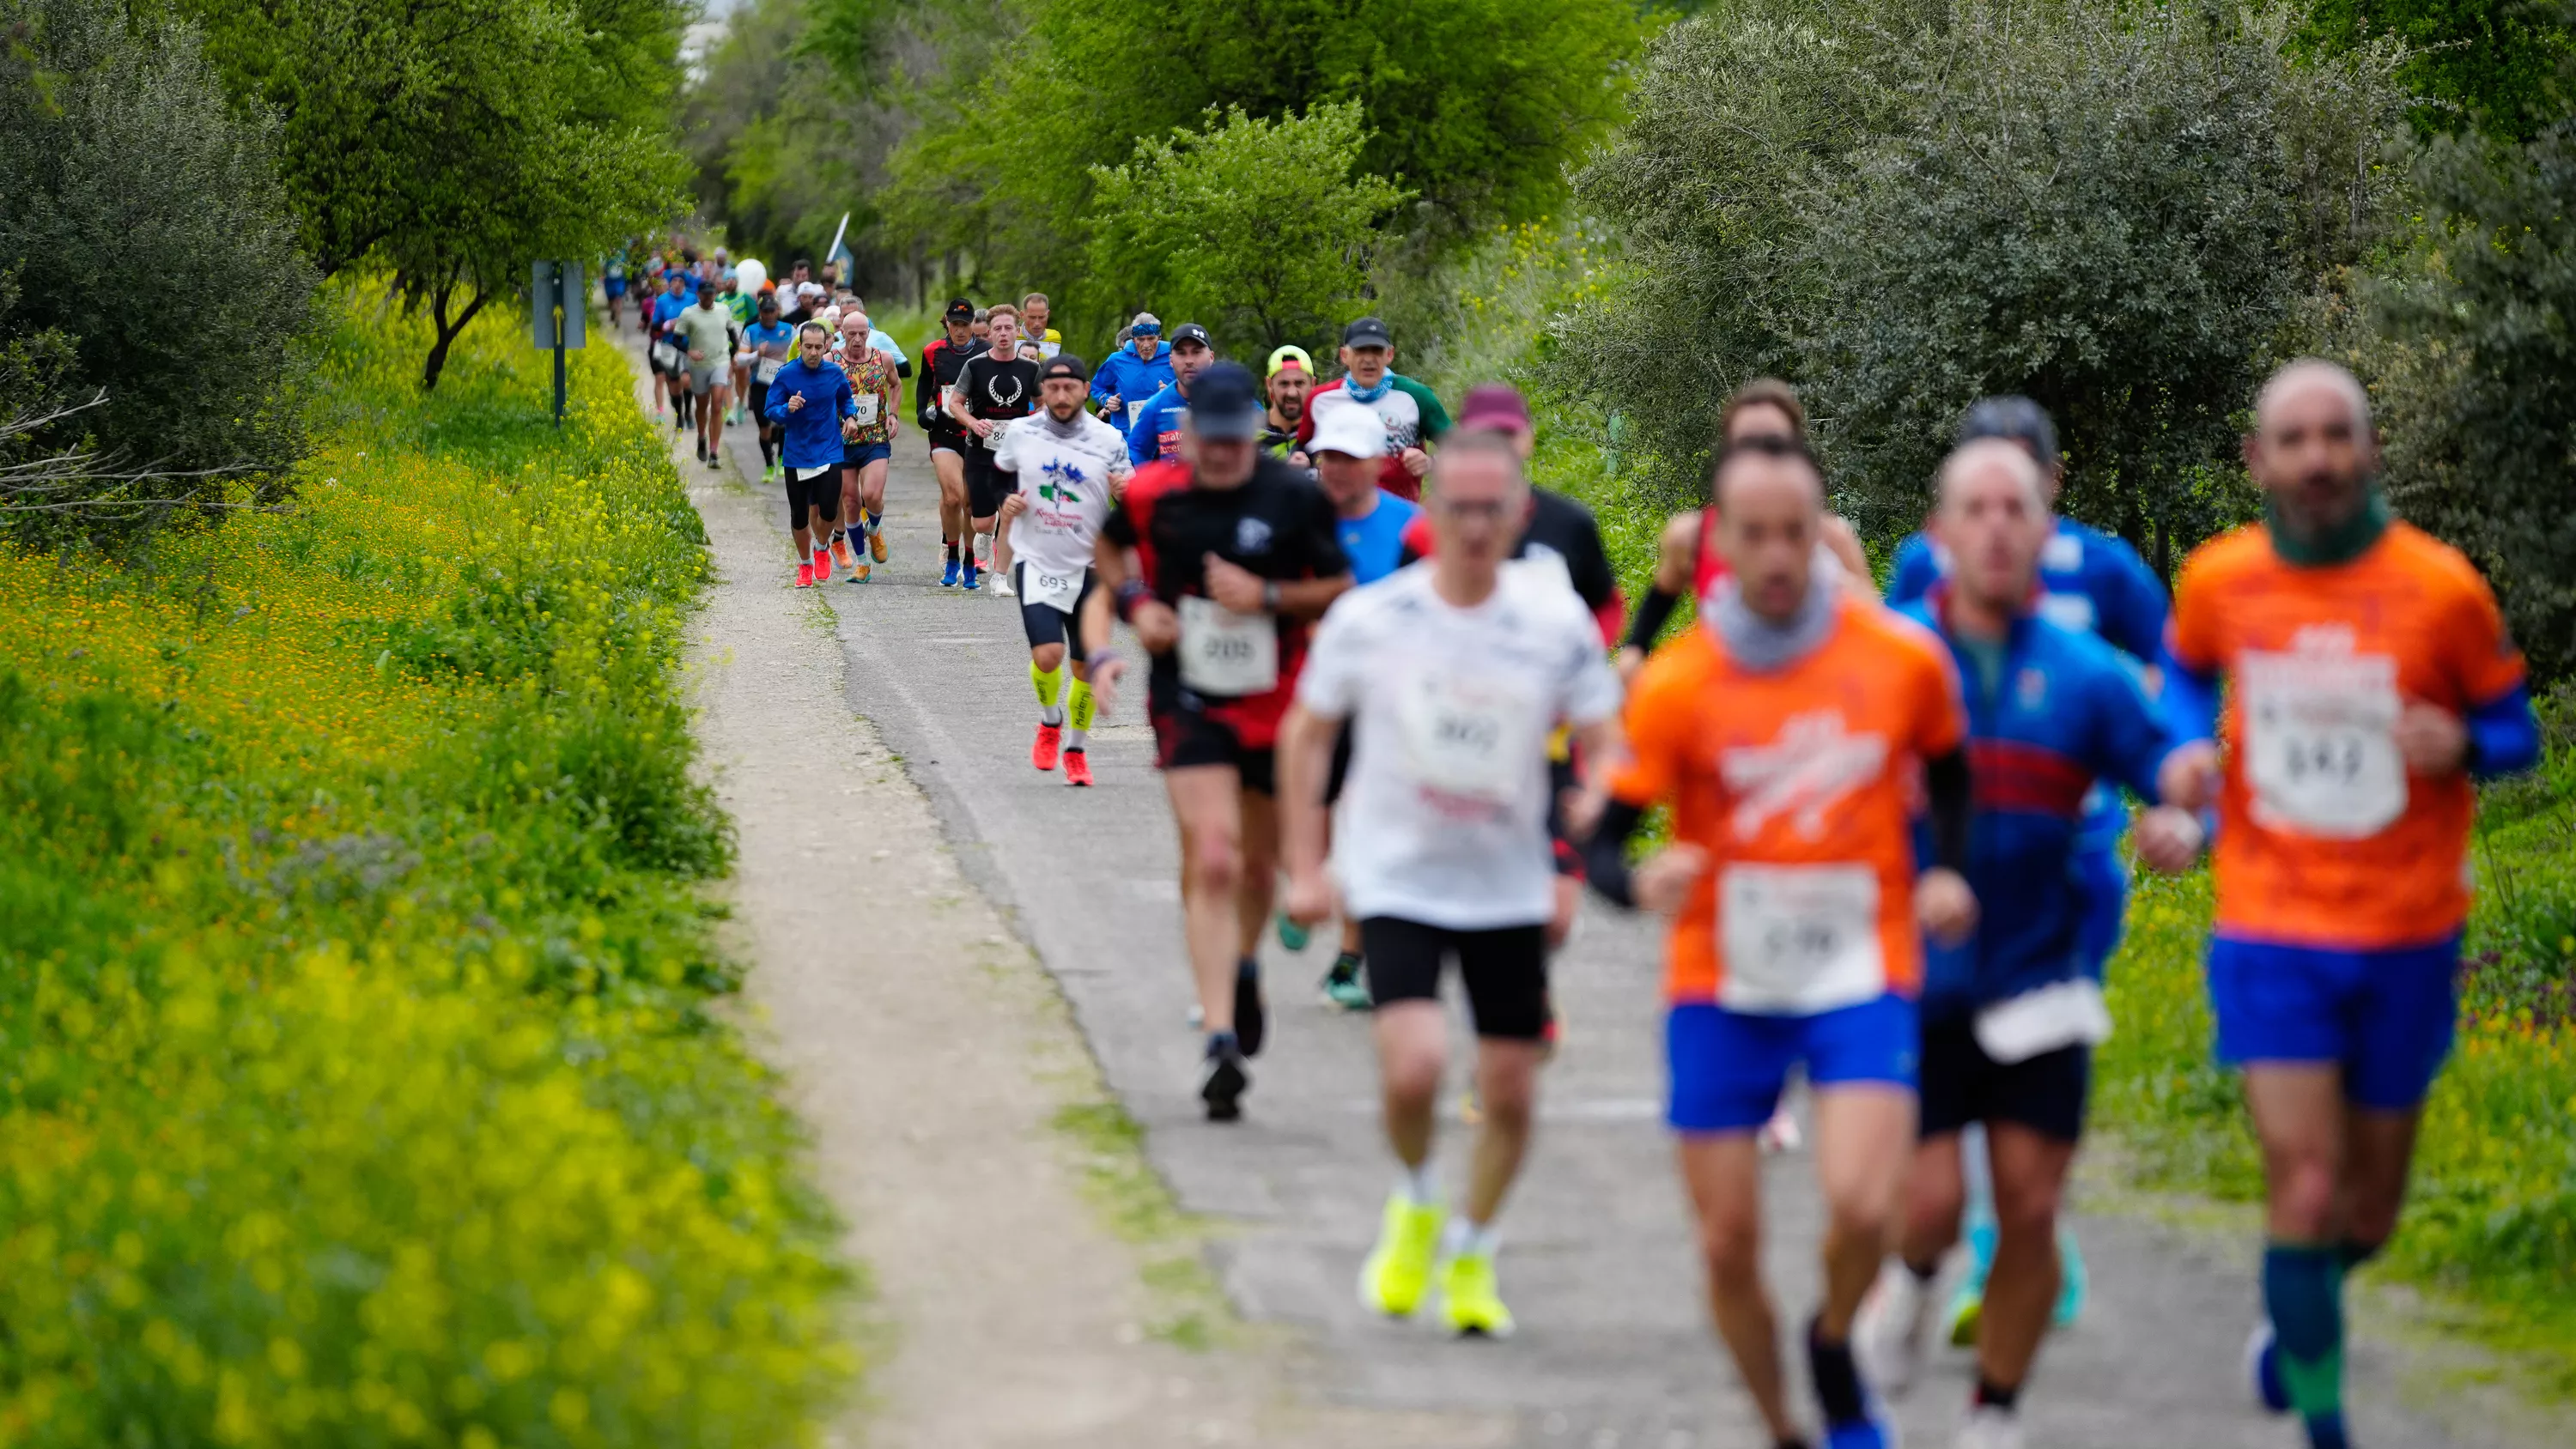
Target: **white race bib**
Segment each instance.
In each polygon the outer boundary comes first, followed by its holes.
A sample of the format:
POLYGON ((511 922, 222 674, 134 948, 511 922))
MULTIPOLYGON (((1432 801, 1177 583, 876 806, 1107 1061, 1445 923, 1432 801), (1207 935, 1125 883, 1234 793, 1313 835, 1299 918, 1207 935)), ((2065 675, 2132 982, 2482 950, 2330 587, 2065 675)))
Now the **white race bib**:
POLYGON ((1509 804, 1525 786, 1541 756, 1542 723, 1536 702, 1502 680, 1432 672, 1415 675, 1399 697, 1398 716, 1409 774, 1432 790, 1498 805, 1509 804))
POLYGON ((1973 1030, 1980 1047, 1991 1060, 2008 1066, 2072 1045, 2097 1046, 2111 1035, 2112 1022, 2099 984, 2081 978, 2053 983, 1989 1005, 1976 1014, 1973 1030))
POLYGON ((1275 622, 1269 614, 1237 614, 1204 597, 1184 596, 1179 601, 1181 676, 1184 686, 1197 693, 1220 697, 1240 697, 1267 693, 1278 684, 1278 642, 1275 622))
POLYGON ((872 426, 877 420, 880 402, 879 394, 872 392, 854 396, 854 419, 862 426, 872 426))
POLYGON ((1069 614, 1073 612, 1084 585, 1084 570, 1075 570, 1067 574, 1051 573, 1024 559, 1020 564, 1020 578, 1017 586, 1024 605, 1042 605, 1069 614))
POLYGON ((677 368, 681 359, 681 354, 676 345, 666 342, 656 342, 651 348, 651 356, 654 363, 667 371, 677 368))
POLYGON ((2394 660, 2384 655, 2264 654, 2248 651, 2238 668, 2252 813, 2265 826, 2323 838, 2352 839, 2373 835, 2402 815, 2409 797, 2406 771, 2393 734, 2400 710, 2394 660))
POLYGON ((1732 1010, 1778 1015, 1814 1015, 1876 999, 1888 989, 1878 926, 1878 878, 1873 868, 1861 865, 1736 865, 1726 866, 1720 879, 1719 906, 1724 972, 1718 1003, 1732 1010))
POLYGON ((1147 405, 1145 401, 1128 402, 1126 409, 1127 417, 1127 426, 1131 429, 1142 416, 1147 405))
POLYGON ((764 356, 755 362, 753 369, 753 380, 765 386, 772 382, 783 365, 783 359, 773 358, 764 356))

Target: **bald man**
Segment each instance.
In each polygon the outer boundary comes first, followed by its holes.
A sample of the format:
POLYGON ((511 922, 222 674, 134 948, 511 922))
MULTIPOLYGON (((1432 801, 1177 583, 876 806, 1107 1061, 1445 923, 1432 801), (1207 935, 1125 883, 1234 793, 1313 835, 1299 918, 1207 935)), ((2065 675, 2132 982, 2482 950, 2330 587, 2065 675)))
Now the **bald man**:
POLYGON ((1948 576, 1903 612, 1939 635, 1964 683, 1975 806, 1968 882, 1982 909, 1970 939, 1929 950, 1922 1002, 1921 1120, 1897 1250, 1863 1309, 1856 1344, 1870 1381, 1884 1393, 1902 1393, 1919 1369, 1942 1258, 1959 1239, 1964 1196, 1960 1132, 1974 1123, 1988 1132, 1998 1239, 1977 1332, 1978 1379, 1958 1443, 1961 1449, 2018 1449, 2018 1402, 2059 1291, 2056 1217, 2085 1116, 2092 1050, 2111 1023, 2081 947, 2090 905, 2085 883, 2070 869, 2096 782, 2114 782, 2151 801, 2161 798, 2160 773, 2177 746, 2122 655, 2094 634, 2050 619, 2038 584, 2041 553, 2054 532, 2044 472, 2020 443, 1992 437, 1964 444, 1943 465, 1932 531, 1950 564, 1948 576))
MULTIPOLYGON (((2165 654, 2163 707, 2183 746, 2176 804, 2217 807, 2214 931, 2207 960, 2219 1058, 2239 1067, 2266 1173, 2265 1323, 2248 1349, 2257 1393, 2270 1409, 2299 1414, 2313 1449, 2342 1449, 2343 1278, 2378 1252, 2396 1226, 2422 1106, 2452 1043, 2460 946, 2471 898, 2467 859, 2479 781, 2532 766, 2541 752, 2521 659, 2485 582, 2462 554, 2391 516, 2379 482, 2379 443, 2364 390, 2343 368, 2310 358, 2283 367, 2260 393, 2244 459, 2264 498, 2264 520, 2200 547, 2183 567, 2165 654), (2234 692, 2221 729, 2220 685, 2234 692)), ((2143 856, 2181 856, 2186 843, 2140 826, 2143 856)))

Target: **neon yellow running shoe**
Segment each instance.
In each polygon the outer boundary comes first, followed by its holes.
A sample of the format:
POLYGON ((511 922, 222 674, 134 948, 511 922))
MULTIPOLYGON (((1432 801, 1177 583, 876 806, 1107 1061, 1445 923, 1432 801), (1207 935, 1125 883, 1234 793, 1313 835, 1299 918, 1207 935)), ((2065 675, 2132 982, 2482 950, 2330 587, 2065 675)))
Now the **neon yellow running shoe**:
POLYGON ((1364 1306, 1387 1316, 1406 1317, 1415 1311, 1428 1286, 1442 1224, 1442 1210, 1436 1205, 1418 1205, 1395 1193, 1385 1204, 1381 1233, 1376 1246, 1364 1264, 1359 1279, 1359 1296, 1364 1306))
POLYGON ((1440 1267, 1444 1317, 1451 1328, 1461 1335, 1481 1335, 1496 1338, 1508 1337, 1515 1326, 1511 1315, 1499 1296, 1495 1268, 1491 1254, 1458 1254, 1440 1267))

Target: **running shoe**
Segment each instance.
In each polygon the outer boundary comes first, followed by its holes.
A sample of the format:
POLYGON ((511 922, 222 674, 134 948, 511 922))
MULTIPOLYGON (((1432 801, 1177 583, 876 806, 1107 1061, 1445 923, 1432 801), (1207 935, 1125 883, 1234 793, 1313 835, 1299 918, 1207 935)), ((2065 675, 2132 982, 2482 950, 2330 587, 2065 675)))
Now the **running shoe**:
POLYGON ((1362 1267, 1358 1283, 1359 1298, 1364 1307, 1389 1317, 1409 1317, 1417 1308, 1429 1284, 1442 1225, 1442 1211, 1436 1204, 1415 1204, 1400 1194, 1391 1194, 1384 1208, 1380 1237, 1362 1267))
POLYGON ((706 460, 709 470, 721 470, 723 464, 720 457, 711 455, 706 460))
POLYGON ((1241 1051, 1234 1036, 1219 1034, 1209 1039, 1202 1070, 1199 1092, 1208 1121, 1231 1122, 1241 1117, 1240 1098, 1249 1087, 1249 1077, 1241 1051))
POLYGON ((2018 1417, 2013 1411, 1989 1404, 1973 1405, 1953 1442, 1956 1449, 2025 1449, 2026 1440, 2018 1417))
POLYGON ((1901 1449, 1901 1438, 1896 1424, 1879 1408, 1874 1405, 1868 1408, 1863 1418, 1827 1427, 1824 1440, 1824 1449, 1901 1449))
POLYGON ((862 558, 851 565, 848 582, 852 584, 864 584, 869 581, 873 566, 862 558))
POLYGON ((958 560, 952 557, 947 562, 940 583, 942 587, 951 588, 956 587, 959 581, 960 567, 958 560))
POLYGON ((965 591, 976 591, 979 586, 980 571, 973 559, 969 557, 963 561, 959 585, 965 591))
POLYGON ((1995 1253, 1998 1229, 1990 1213, 1972 1208, 1964 1235, 1969 1258, 1967 1271, 1953 1293, 1945 1313, 1948 1325, 1948 1340, 1952 1347, 1967 1348, 1975 1344, 1982 1316, 1982 1296, 1995 1253))
POLYGON ((1064 752, 1062 761, 1066 785, 1085 787, 1093 786, 1094 782, 1087 760, 1087 754, 1084 750, 1074 749, 1064 752))
POLYGON ((1062 732, 1061 725, 1042 723, 1038 724, 1031 754, 1031 763, 1034 769, 1043 772, 1055 770, 1059 761, 1062 732))
POLYGON ((2276 1336, 2272 1323, 2267 1318, 2256 1325, 2245 1348, 2244 1361, 2249 1382, 2258 1405, 2269 1413, 2277 1415, 2289 1413, 2291 1405, 2285 1382, 2280 1374, 2276 1336))
POLYGON ((1275 931, 1281 946, 1291 953, 1302 952, 1306 947, 1310 938, 1309 930, 1292 919, 1285 910, 1279 910, 1275 917, 1275 931))
POLYGON ((1890 1397, 1904 1394, 1921 1370, 1930 1325, 1931 1297, 1926 1284, 1898 1258, 1891 1256, 1884 1262, 1877 1279, 1861 1305, 1852 1332, 1852 1347, 1866 1383, 1890 1397))
POLYGON ((1247 956, 1239 960, 1235 988, 1235 1031, 1245 1057, 1257 1056, 1266 1038, 1266 1005, 1262 990, 1259 964, 1256 958, 1247 956))
POLYGON ((856 573, 858 566, 845 536, 833 540, 831 547, 832 558, 838 568, 847 573, 856 573))
POLYGON ((708 449, 703 433, 698 438, 695 445, 695 455, 698 461, 703 462, 708 461, 708 449))
POLYGON ((1450 1328, 1461 1336, 1508 1337, 1515 1326, 1511 1315, 1499 1296, 1494 1260, 1489 1253, 1463 1253, 1449 1259, 1440 1269, 1443 1314, 1450 1328))
POLYGON ((887 549, 881 522, 870 530, 868 536, 868 545, 873 561, 880 563, 887 561, 887 549))
POLYGON ((1757 1133, 1757 1139, 1760 1150, 1765 1155, 1797 1152, 1802 1146, 1802 1136, 1792 1111, 1783 1103, 1757 1133))
POLYGON ((1015 592, 1012 586, 1007 572, 996 575, 991 592, 999 596, 1008 597, 1014 596, 1015 592))
POLYGON ((796 582, 796 588, 812 588, 815 584, 812 566, 809 562, 799 564, 796 582))
POLYGON ((1338 955, 1321 982, 1321 992, 1326 1005, 1348 1012, 1365 1012, 1372 1008, 1372 996, 1361 976, 1363 958, 1356 953, 1344 952, 1338 955))
POLYGON ((2071 1328, 2081 1316, 2089 1293, 2089 1278, 2071 1222, 2060 1222, 2057 1239, 2062 1275, 2061 1291, 2053 1310, 2053 1327, 2071 1328))
POLYGON ((823 546, 813 550, 812 567, 816 584, 824 584, 830 581, 833 564, 831 551, 823 546))

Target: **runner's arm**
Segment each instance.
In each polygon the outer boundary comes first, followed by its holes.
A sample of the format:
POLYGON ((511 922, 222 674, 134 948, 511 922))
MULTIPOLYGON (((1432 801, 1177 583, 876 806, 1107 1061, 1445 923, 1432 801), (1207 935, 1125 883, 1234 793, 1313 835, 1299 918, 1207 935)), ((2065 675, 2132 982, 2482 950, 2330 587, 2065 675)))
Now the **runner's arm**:
POLYGON ((1646 819, 1646 808, 1614 797, 1609 800, 1595 828, 1580 847, 1585 881, 1601 897, 1622 908, 1636 909, 1632 871, 1627 860, 1630 843, 1639 833, 1646 819))
POLYGON ((1317 879, 1324 870, 1328 841, 1327 810, 1323 797, 1336 737, 1346 717, 1320 712, 1308 705, 1305 682, 1282 724, 1278 742, 1279 797, 1278 806, 1284 863, 1293 881, 1317 879))
POLYGON ((2487 780, 2531 769, 2540 762, 2545 747, 2526 685, 2517 684, 2503 696, 2471 711, 2465 717, 2467 744, 2463 764, 2475 779, 2487 780))
POLYGON ((1275 583, 1276 598, 1271 611, 1285 618, 1311 618, 1321 616, 1336 598, 1353 586, 1353 576, 1347 571, 1327 577, 1292 581, 1279 581, 1275 583))

